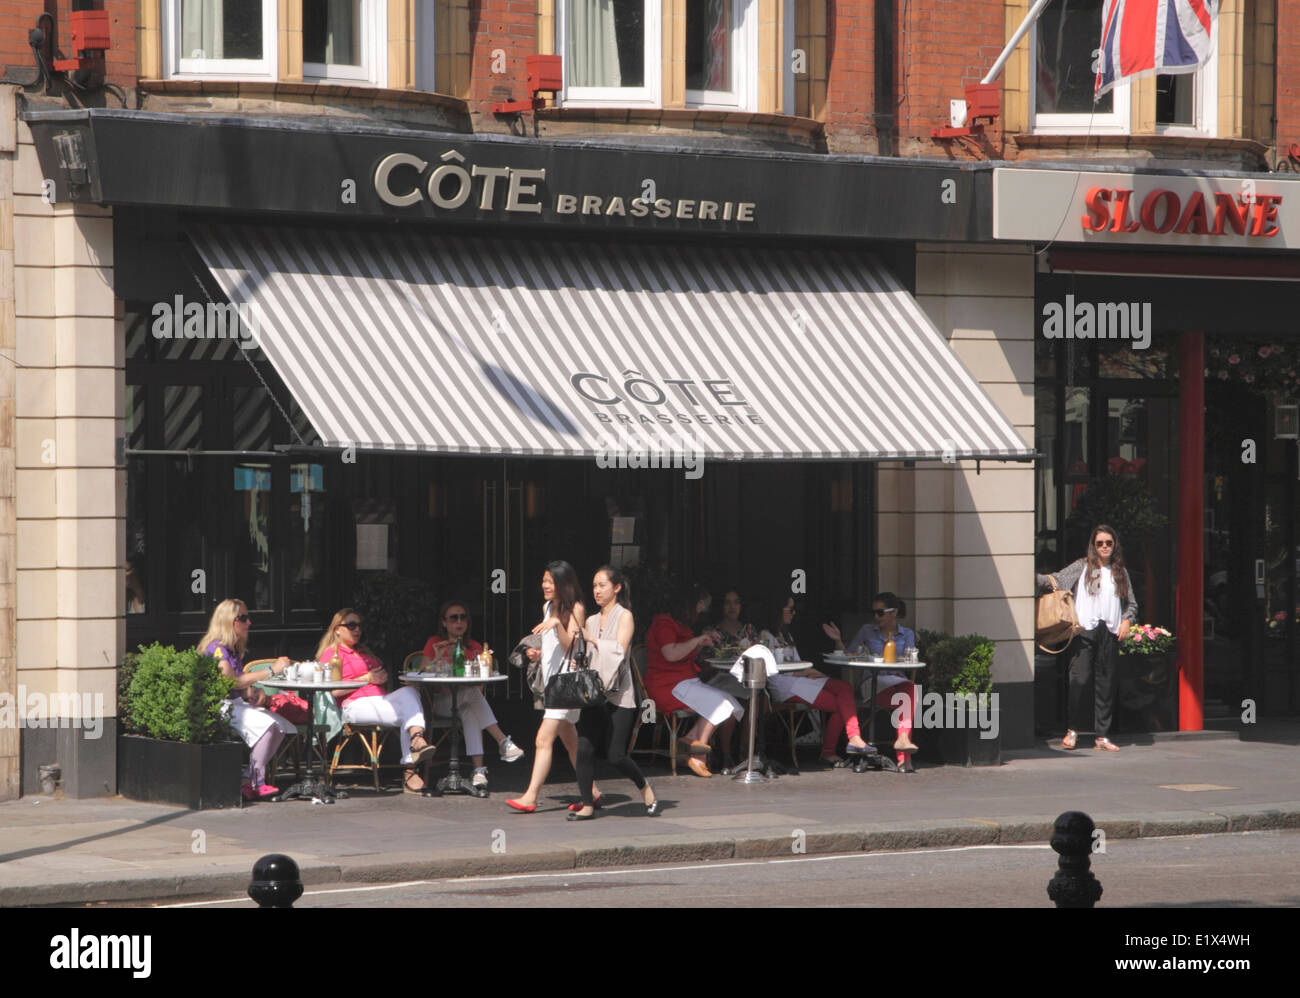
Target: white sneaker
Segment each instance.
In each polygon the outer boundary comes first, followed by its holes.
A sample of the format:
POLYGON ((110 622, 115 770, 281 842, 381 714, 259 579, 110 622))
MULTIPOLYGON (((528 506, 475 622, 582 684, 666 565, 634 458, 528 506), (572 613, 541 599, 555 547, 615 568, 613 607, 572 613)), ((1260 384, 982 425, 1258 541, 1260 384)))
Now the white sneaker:
POLYGON ((518 760, 525 755, 524 750, 515 745, 511 737, 507 735, 500 745, 499 750, 501 759, 506 762, 513 762, 518 760))
POLYGON ((797 746, 820 745, 823 740, 823 735, 819 730, 813 729, 795 738, 795 743, 797 746))
POLYGON ((476 788, 486 788, 488 784, 488 772, 486 767, 480 767, 474 770, 472 781, 472 786, 476 788))

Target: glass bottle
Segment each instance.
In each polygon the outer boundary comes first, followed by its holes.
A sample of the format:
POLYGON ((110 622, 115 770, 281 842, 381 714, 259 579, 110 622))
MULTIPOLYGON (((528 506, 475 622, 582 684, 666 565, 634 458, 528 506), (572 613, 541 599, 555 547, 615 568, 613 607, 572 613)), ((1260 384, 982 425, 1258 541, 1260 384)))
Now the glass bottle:
POLYGON ((482 659, 484 664, 484 668, 483 672, 484 676, 489 676, 493 675, 493 656, 489 645, 485 642, 483 646, 482 659))
POLYGON ((453 675, 457 677, 463 677, 465 674, 465 656, 461 640, 458 638, 453 658, 453 675))
POLYGON ((333 647, 333 652, 329 664, 329 679, 335 682, 342 681, 341 661, 337 644, 333 647))
POLYGON ((885 641, 883 648, 883 661, 886 663, 896 663, 896 646, 892 636, 885 641))

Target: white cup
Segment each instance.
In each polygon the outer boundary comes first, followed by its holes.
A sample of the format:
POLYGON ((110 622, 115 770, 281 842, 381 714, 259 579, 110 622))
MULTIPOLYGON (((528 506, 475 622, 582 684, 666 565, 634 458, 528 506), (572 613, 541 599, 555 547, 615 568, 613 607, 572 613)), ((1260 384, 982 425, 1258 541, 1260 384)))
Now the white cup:
POLYGON ((285 668, 285 670, 283 675, 285 679, 292 682, 297 680, 298 676, 296 666, 292 664, 285 668))

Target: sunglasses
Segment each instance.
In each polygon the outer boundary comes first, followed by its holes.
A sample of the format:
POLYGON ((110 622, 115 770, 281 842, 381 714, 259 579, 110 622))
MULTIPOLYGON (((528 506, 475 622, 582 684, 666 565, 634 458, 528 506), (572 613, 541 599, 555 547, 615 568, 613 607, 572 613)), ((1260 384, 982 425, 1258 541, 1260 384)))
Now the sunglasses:
POLYGON ((462 613, 460 614, 449 614, 443 619, 448 622, 468 621, 469 617, 467 613, 462 613))
POLYGON ((1110 547, 1114 545, 1114 540, 1096 540, 1093 544, 1097 547, 1110 547))
POLYGON ((874 616, 880 617, 884 616, 888 614, 896 612, 896 609, 873 609, 874 616))
POLYGON ((348 622, 342 622, 340 626, 342 626, 352 631, 360 630, 362 625, 360 621, 352 621, 348 622))
POLYGON ((234 619, 235 621, 241 623, 248 623, 251 619, 249 614, 245 613, 235 616, 234 619))

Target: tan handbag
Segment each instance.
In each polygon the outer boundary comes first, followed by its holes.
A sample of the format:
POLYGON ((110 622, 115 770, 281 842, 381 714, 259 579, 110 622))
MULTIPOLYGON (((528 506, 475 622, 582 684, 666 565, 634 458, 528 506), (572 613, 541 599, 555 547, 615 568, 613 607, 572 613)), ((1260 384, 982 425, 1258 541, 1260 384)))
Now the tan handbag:
POLYGON ((1073 592, 1054 588, 1052 592, 1043 595, 1038 598, 1036 610, 1036 643, 1042 651, 1052 654, 1059 654, 1067 648, 1075 636, 1082 631, 1076 612, 1073 592), (1060 648, 1045 647, 1060 642, 1060 648))

